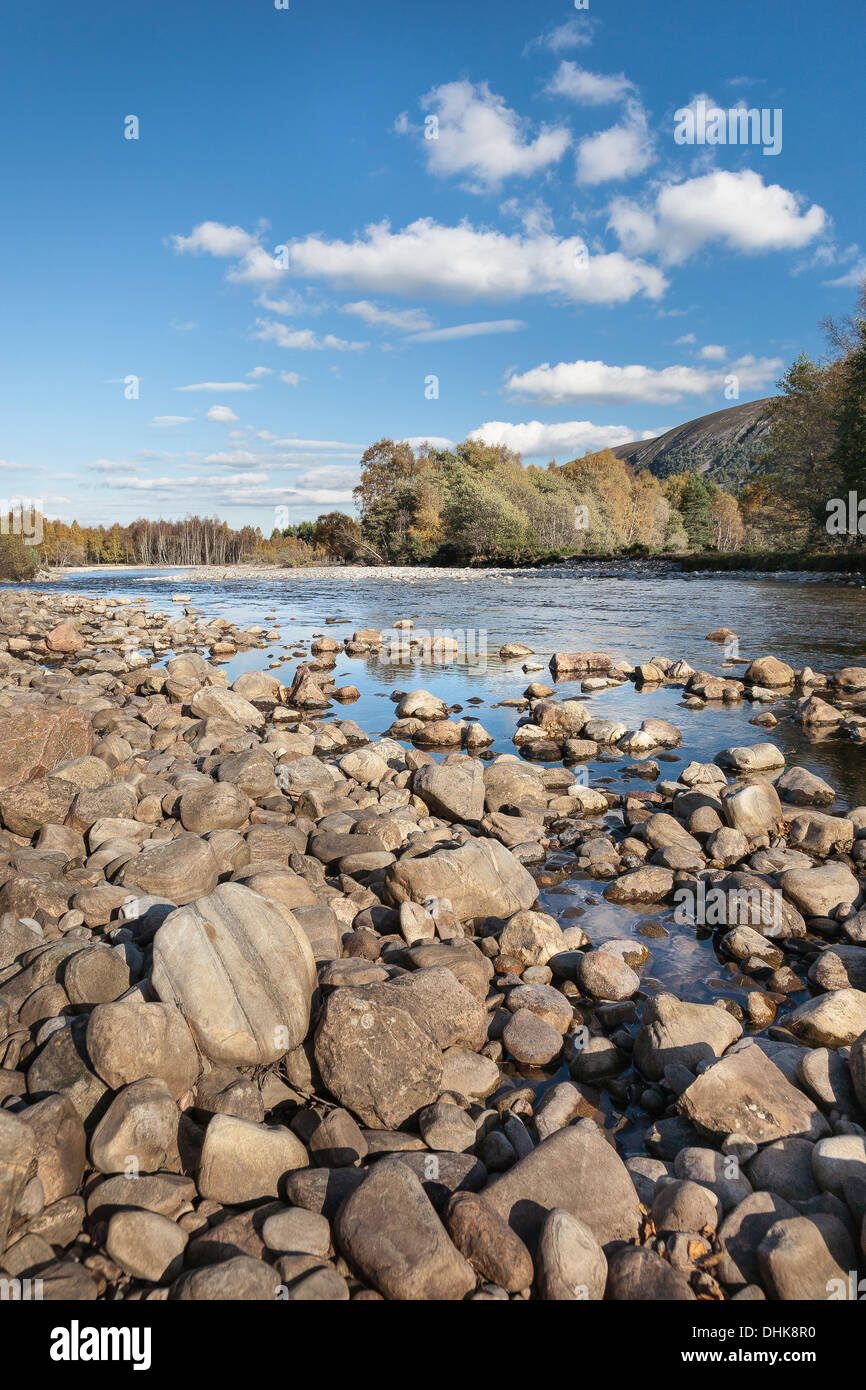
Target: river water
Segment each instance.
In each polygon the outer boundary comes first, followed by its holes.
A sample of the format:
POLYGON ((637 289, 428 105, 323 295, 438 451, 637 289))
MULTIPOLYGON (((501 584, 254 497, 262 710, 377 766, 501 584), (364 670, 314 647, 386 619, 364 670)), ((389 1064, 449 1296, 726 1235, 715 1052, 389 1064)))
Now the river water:
MULTIPOLYGON (((298 663, 284 648, 325 632, 340 641, 362 626, 390 630, 399 619, 413 619, 416 631, 469 633, 468 651, 452 664, 337 657, 336 684, 356 684, 362 695, 353 705, 336 707, 333 718, 354 718, 371 737, 385 732, 393 718, 392 692, 424 687, 481 722, 494 738, 493 751, 515 753, 512 737, 521 714, 496 703, 520 695, 530 679, 552 683, 546 664, 554 650, 598 650, 635 664, 655 656, 686 659, 693 667, 736 677, 753 657, 772 654, 798 668, 809 664, 817 673, 866 662, 866 588, 809 576, 695 575, 601 566, 519 571, 409 570, 296 570, 274 577, 198 578, 186 571, 90 571, 37 587, 143 599, 177 616, 182 608, 171 600, 183 593, 203 615, 280 630, 282 640, 265 650, 244 651, 226 663, 229 682, 242 671, 281 662, 273 673, 289 683, 298 663), (546 669, 527 676, 520 660, 500 661, 499 647, 508 640, 526 642, 546 669), (706 634, 723 625, 737 633, 739 663, 724 666, 724 648, 706 641, 706 634)), ((641 694, 630 684, 584 697, 577 683, 561 682, 557 695, 582 695, 593 713, 621 719, 634 729, 648 715, 669 719, 684 731, 682 746, 659 760, 662 778, 673 778, 690 759, 709 761, 723 748, 771 739, 784 751, 789 765, 803 765, 829 781, 840 796, 833 810, 866 803, 866 748, 844 739, 810 740, 793 719, 795 699, 686 710, 679 687, 666 686, 641 694), (769 732, 749 724, 749 718, 771 707, 780 724, 769 732)), ((650 931, 651 960, 643 976, 647 989, 663 986, 687 998, 708 1001, 722 994, 738 999, 750 986, 715 948, 711 931, 674 924, 671 908, 635 911, 605 902, 602 884, 573 871, 573 857, 563 854, 548 863, 552 880, 541 892, 541 904, 565 925, 579 921, 595 946, 605 939, 650 931)), ((631 758, 604 758, 589 764, 590 782, 618 789, 650 784, 623 781, 622 770, 631 758)))

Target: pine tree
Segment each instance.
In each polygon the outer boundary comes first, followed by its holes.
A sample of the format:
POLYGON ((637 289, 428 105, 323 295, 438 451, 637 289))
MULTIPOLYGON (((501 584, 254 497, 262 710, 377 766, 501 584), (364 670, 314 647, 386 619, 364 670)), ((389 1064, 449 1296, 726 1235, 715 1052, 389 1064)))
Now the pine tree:
POLYGON ((697 474, 690 474, 683 491, 680 509, 690 546, 696 550, 707 549, 712 545, 715 531, 711 506, 711 496, 708 488, 697 474))

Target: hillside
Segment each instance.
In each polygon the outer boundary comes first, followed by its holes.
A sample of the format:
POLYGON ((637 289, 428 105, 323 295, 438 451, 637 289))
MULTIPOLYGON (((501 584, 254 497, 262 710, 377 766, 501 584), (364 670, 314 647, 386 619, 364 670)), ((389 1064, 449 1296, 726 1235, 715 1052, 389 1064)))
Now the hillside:
POLYGON ((755 470, 754 457, 765 445, 771 424, 765 408, 770 397, 711 413, 676 427, 653 439, 624 444, 613 449, 613 453, 638 469, 648 468, 655 476, 662 478, 687 470, 702 472, 718 484, 729 488, 741 486, 755 470))

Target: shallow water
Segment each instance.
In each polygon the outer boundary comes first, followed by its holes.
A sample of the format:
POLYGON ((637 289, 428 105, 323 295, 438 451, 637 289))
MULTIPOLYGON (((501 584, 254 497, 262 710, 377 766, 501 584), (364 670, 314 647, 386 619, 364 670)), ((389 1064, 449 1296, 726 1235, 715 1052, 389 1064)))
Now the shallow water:
MULTIPOLYGON (((751 658, 772 653, 794 666, 829 672, 844 665, 866 664, 866 589, 804 576, 696 576, 640 571, 626 575, 599 565, 592 570, 498 571, 349 571, 344 574, 290 571, 283 578, 200 580, 178 571, 88 573, 37 587, 144 599, 178 617, 183 608, 170 600, 182 592, 203 615, 279 629, 282 641, 264 650, 245 651, 225 664, 228 677, 281 660, 274 673, 288 683, 298 663, 284 652, 286 646, 325 632, 340 641, 362 626, 389 630, 398 619, 413 618, 416 630, 473 631, 472 650, 483 658, 444 665, 339 656, 334 673, 337 684, 356 684, 362 695, 353 705, 335 707, 333 717, 355 719, 371 737, 385 732, 393 718, 392 691, 424 687, 479 719, 494 738, 493 751, 515 753, 512 737, 521 715, 514 709, 494 708, 498 701, 519 696, 531 679, 551 683, 547 663, 553 650, 599 650, 635 663, 657 656, 685 659, 694 667, 737 676, 751 658), (520 660, 501 662, 497 651, 508 639, 526 642, 546 669, 527 676, 520 660), (724 649, 705 640, 708 632, 723 625, 738 634, 740 664, 723 667, 724 649), (345 621, 326 626, 327 617, 345 621)), ((724 747, 770 740, 783 749, 789 765, 804 765, 831 783, 840 794, 834 810, 866 803, 866 749, 843 738, 812 742, 792 719, 794 699, 686 710, 679 686, 639 693, 633 685, 583 696, 577 682, 561 682, 557 695, 580 695, 596 714, 619 717, 633 729, 648 715, 671 720, 683 730, 682 746, 659 759, 661 778, 672 778, 690 760, 710 761, 724 747), (769 732, 748 724, 751 717, 770 707, 781 722, 769 732)), ((671 907, 635 911, 605 902, 602 883, 573 873, 574 857, 563 852, 548 862, 548 871, 562 866, 563 881, 542 888, 541 905, 565 925, 578 921, 595 945, 608 938, 639 934, 653 952, 642 978, 649 990, 662 986, 692 1000, 708 1001, 723 994, 739 999, 752 987, 715 948, 712 931, 674 924, 671 907)), ((653 785, 621 778, 629 757, 589 763, 590 781, 618 788, 653 785)))

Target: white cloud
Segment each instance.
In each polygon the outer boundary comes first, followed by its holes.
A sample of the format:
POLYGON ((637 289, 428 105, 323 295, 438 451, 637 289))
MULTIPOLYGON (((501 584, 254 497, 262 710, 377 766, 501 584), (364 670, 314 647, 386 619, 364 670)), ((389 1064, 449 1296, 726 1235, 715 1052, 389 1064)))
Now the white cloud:
POLYGON ((600 426, 587 421, 576 421, 548 424, 534 420, 519 424, 500 421, 487 422, 471 432, 468 437, 493 445, 503 445, 519 453, 525 458, 575 457, 588 449, 597 450, 630 442, 635 438, 635 431, 625 426, 600 426))
POLYGON ((564 96, 583 105, 599 105, 622 99, 634 91, 633 85, 622 73, 614 75, 595 74, 564 59, 546 88, 549 94, 564 96))
POLYGON ((411 334, 406 339, 410 342, 426 342, 449 341, 495 334, 516 332, 526 327, 525 321, 514 319, 469 323, 443 328, 428 330, 411 334))
POLYGON ((264 341, 271 341, 281 348, 300 350, 316 350, 361 351, 370 345, 365 342, 351 342, 337 337, 331 334, 320 336, 309 329, 294 329, 287 325, 270 320, 256 319, 257 329, 255 336, 264 341))
POLYGON ((355 315, 371 326, 391 327, 405 332, 421 331, 432 326, 433 321, 426 312, 418 308, 400 309, 384 309, 367 300, 361 300, 340 306, 340 312, 355 315))
POLYGON ((239 382, 204 382, 185 385, 174 389, 185 392, 207 392, 212 393, 253 391, 259 388, 255 385, 248 382, 239 382))
POLYGON ((619 123, 608 129, 586 137, 580 141, 577 153, 577 178, 579 183, 593 186, 604 182, 632 177, 640 173, 653 161, 653 146, 644 110, 636 100, 627 102, 625 118, 619 123))
MULTIPOLYGON (((429 172, 437 176, 468 175, 472 181, 468 186, 473 192, 485 192, 499 187, 504 179, 514 176, 525 177, 535 174, 560 160, 571 142, 570 132, 564 127, 542 127, 535 139, 531 138, 529 122, 507 106, 504 99, 491 91, 486 83, 476 84, 466 81, 456 81, 433 88, 421 101, 421 106, 438 124, 431 139, 426 129, 421 136, 429 172)), ((401 129, 406 130, 408 123, 402 123, 401 129)))
POLYGON ((414 437, 407 437, 398 442, 407 444, 414 449, 418 449, 428 446, 433 449, 449 449, 454 447, 454 441, 445 437, 437 436, 416 436, 414 437))
POLYGON ((223 405, 214 405, 207 410, 206 414, 206 418, 210 421, 215 423, 228 424, 238 421, 239 417, 232 411, 230 407, 223 405))
POLYGON ((297 273, 326 280, 339 287, 418 297, 438 295, 458 301, 512 299, 528 295, 555 294, 575 302, 621 303, 640 293, 656 300, 668 284, 659 269, 617 253, 588 255, 581 237, 560 238, 548 233, 523 236, 474 227, 466 221, 457 226, 446 226, 424 217, 393 233, 387 221, 373 224, 351 242, 311 236, 293 244, 292 259, 297 273))
POLYGON ((0 460, 0 471, 29 471, 29 466, 14 461, 6 460, 0 460))
POLYGON ((258 284, 276 284, 285 273, 286 268, 275 254, 270 254, 261 246, 259 238, 236 226, 229 227, 217 222, 209 221, 197 225, 188 237, 175 235, 170 238, 171 245, 181 254, 204 254, 236 260, 236 264, 227 274, 227 279, 232 282, 258 284))
POLYGON ((111 474, 117 474, 126 472, 136 474, 140 472, 141 463, 124 460, 113 460, 99 459, 90 463, 86 466, 88 471, 111 474))
POLYGON ((658 369, 643 365, 613 366, 600 361, 560 362, 554 366, 544 363, 522 374, 512 374, 506 381, 506 392, 531 397, 545 406, 584 401, 614 403, 671 404, 679 402, 685 395, 700 395, 723 389, 726 374, 738 375, 740 391, 762 389, 775 380, 783 366, 781 359, 757 359, 750 355, 731 363, 722 371, 679 365, 658 369))
POLYGON ((859 289, 866 277, 866 256, 856 262, 847 272, 840 277, 823 283, 830 287, 859 289))
POLYGON ((281 371, 278 378, 284 383, 293 387, 297 387, 304 378, 299 373, 292 371, 281 371))
POLYGON ((807 208, 801 197, 777 184, 766 185, 760 175, 750 169, 737 172, 717 171, 677 184, 664 185, 650 208, 645 208, 628 199, 616 199, 611 206, 609 222, 628 254, 658 253, 668 263, 682 262, 707 243, 718 242, 735 252, 754 253, 801 248, 823 233, 829 223, 827 213, 816 203, 807 208))
POLYGON ((289 450, 295 449, 319 451, 344 450, 351 451, 353 454, 364 450, 367 445, 331 440, 301 439, 292 436, 273 440, 274 447, 289 450))
POLYGON ((591 30, 592 21, 588 17, 583 21, 573 18, 541 34, 526 46, 526 51, 530 51, 534 48, 545 48, 555 53, 590 45, 592 41, 591 30))
POLYGON ((268 376, 272 374, 272 369, 264 366, 257 366, 245 374, 248 379, 256 380, 268 376))
POLYGON ((697 339, 695 333, 690 333, 683 335, 674 341, 674 345, 692 345, 696 343, 697 339))
POLYGON ((193 417, 189 417, 177 415, 162 415, 153 417, 150 423, 154 427, 175 427, 192 421, 193 417))
POLYGON ((724 361, 727 356, 727 350, 725 346, 717 344, 706 344, 700 350, 699 355, 702 359, 710 361, 724 361))

